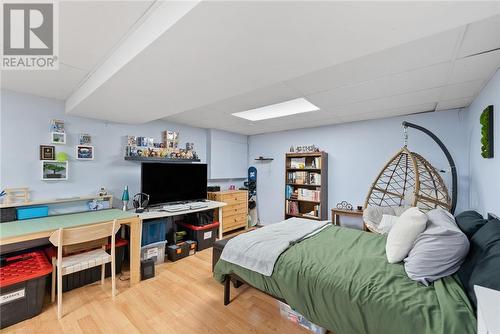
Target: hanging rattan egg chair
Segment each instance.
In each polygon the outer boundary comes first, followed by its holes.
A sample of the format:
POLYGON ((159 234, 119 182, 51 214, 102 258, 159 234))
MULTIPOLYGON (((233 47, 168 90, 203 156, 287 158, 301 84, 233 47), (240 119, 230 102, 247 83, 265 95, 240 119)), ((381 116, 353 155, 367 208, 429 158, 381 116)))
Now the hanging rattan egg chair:
POLYGON ((438 171, 425 159, 420 155, 414 152, 409 151, 405 145, 384 167, 375 180, 369 190, 365 203, 365 207, 370 206, 388 207, 415 206, 427 211, 439 207, 450 210, 452 206, 452 201, 450 197, 446 186, 438 171))

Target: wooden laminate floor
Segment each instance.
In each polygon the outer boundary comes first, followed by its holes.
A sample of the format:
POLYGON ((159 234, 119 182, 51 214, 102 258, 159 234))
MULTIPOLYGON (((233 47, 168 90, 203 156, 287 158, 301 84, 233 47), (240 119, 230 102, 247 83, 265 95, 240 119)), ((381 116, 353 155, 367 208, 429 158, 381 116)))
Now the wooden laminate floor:
POLYGON ((289 334, 302 333, 311 333, 280 317, 278 302, 254 289, 244 286, 237 289, 231 288, 233 301, 227 306, 223 306, 223 286, 212 279, 211 266, 212 249, 208 249, 174 263, 167 262, 156 267, 156 277, 138 284, 131 289, 126 282, 117 280, 118 294, 113 302, 111 295, 110 279, 106 279, 105 285, 93 284, 63 294, 63 318, 58 322, 55 304, 51 304, 48 294, 41 315, 4 329, 2 333, 183 333, 285 333, 289 334))

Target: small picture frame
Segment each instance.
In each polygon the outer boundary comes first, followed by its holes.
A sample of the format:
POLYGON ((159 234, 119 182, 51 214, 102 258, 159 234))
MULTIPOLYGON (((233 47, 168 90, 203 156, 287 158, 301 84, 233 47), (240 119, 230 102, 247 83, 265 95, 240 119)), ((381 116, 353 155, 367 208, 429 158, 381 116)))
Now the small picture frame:
POLYGON ((85 145, 77 145, 76 148, 76 159, 79 160, 94 160, 94 148, 93 146, 85 145))
POLYGON ((55 146, 45 145, 40 145, 39 153, 40 155, 40 160, 55 160, 55 146))
POLYGON ((63 120, 61 120, 53 119, 51 123, 51 131, 54 132, 62 133, 65 132, 65 124, 63 120))
POLYGON ((66 133, 62 132, 51 132, 51 143, 56 144, 62 144, 60 145, 66 144, 66 133))
POLYGON ((90 145, 91 143, 91 135, 89 134, 80 134, 79 137, 79 144, 82 145, 90 145))
POLYGON ((64 161, 62 162, 53 160, 51 161, 45 160, 41 162, 41 179, 44 181, 59 181, 68 180, 68 161, 64 161))

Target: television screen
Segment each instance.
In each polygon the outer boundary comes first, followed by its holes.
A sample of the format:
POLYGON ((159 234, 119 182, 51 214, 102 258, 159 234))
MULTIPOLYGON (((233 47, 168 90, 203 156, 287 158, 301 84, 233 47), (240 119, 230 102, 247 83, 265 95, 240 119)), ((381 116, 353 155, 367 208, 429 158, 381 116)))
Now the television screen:
POLYGON ((195 200, 206 199, 207 195, 207 164, 191 163, 142 163, 141 182, 141 192, 148 194, 150 196, 149 205, 155 205, 173 202, 190 201, 195 200))

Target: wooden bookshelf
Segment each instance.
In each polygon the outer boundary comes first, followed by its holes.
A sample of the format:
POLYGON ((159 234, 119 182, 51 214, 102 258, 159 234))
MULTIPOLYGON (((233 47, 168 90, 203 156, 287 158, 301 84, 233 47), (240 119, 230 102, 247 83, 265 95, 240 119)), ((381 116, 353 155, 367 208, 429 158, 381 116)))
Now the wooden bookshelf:
POLYGON ((287 153, 285 157, 285 210, 284 214, 285 218, 297 217, 315 220, 328 220, 328 156, 326 152, 315 152, 313 153, 287 153), (310 215, 313 211, 314 216, 310 215))

